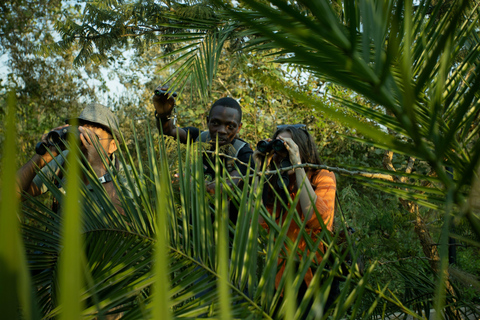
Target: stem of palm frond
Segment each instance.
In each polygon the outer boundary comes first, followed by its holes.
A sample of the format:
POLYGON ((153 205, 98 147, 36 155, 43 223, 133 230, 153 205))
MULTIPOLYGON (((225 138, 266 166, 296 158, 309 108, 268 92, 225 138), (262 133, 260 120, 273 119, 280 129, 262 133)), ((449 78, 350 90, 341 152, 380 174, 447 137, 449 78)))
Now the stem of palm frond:
POLYGON ((223 81, 219 78, 217 78, 217 79, 227 92, 229 95, 229 96, 234 97, 230 91, 226 86, 223 81))

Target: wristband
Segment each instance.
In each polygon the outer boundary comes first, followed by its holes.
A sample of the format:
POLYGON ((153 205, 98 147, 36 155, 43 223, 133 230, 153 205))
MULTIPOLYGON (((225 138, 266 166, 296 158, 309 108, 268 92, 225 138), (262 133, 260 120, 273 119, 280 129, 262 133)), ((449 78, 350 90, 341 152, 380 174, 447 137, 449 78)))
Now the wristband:
MULTIPOLYGON (((173 124, 175 127, 177 118, 176 113, 175 113, 173 117, 172 117, 171 113, 170 115, 162 116, 159 115, 155 109, 154 117, 162 123, 162 125, 173 119, 173 124)), ((177 112, 176 111, 174 106, 173 112, 177 112)))
POLYGON ((99 182, 103 184, 109 182, 113 180, 110 174, 108 173, 107 173, 101 177, 99 177, 99 182))
POLYGON ((161 116, 158 114, 156 110, 155 110, 154 114, 157 119, 165 119, 169 120, 173 118, 172 117, 171 114, 163 116, 161 116))

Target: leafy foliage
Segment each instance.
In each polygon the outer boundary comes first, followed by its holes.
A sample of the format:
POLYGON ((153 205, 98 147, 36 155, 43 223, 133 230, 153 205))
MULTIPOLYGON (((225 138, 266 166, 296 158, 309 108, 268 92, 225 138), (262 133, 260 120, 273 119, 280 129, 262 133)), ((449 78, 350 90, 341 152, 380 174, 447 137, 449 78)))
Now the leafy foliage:
POLYGON ((78 113, 82 103, 96 100, 99 90, 91 87, 91 79, 94 77, 101 82, 99 67, 88 64, 82 69, 73 68, 72 64, 75 47, 58 51, 56 43, 58 35, 53 26, 54 21, 61 19, 62 10, 68 11, 72 14, 76 14, 77 10, 73 7, 66 6, 62 7, 62 1, 52 0, 50 1, 4 1, 1 5, 2 24, 1 29, 2 36, 0 41, 1 51, 6 62, 2 67, 2 71, 5 75, 0 83, 0 122, 2 123, 0 140, 2 144, 5 131, 3 118, 5 114, 7 97, 10 91, 15 91, 17 96, 16 110, 18 114, 17 125, 20 132, 18 144, 21 148, 19 152, 18 164, 25 163, 43 133, 62 124, 57 116, 72 117, 78 113))

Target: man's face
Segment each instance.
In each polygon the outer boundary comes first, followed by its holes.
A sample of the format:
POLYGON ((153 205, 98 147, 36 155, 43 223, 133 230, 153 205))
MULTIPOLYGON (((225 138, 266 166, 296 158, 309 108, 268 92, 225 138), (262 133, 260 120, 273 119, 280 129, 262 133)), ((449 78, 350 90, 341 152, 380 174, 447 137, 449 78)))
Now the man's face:
POLYGON ((211 111, 210 115, 207 119, 207 123, 211 138, 215 142, 218 136, 218 140, 219 146, 223 146, 232 142, 242 126, 242 123, 239 122, 239 114, 237 110, 233 108, 226 107, 218 105, 214 107, 211 111))

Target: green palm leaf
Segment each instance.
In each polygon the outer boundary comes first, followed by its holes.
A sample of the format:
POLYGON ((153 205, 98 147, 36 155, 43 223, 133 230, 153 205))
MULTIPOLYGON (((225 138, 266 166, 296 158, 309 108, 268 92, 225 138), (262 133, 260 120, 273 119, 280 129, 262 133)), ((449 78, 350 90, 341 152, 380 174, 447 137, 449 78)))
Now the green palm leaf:
MULTIPOLYGON (((148 157, 134 169, 133 157, 126 148, 118 156, 124 166, 131 165, 126 184, 132 183, 133 188, 126 188, 118 179, 114 179, 126 215, 119 214, 89 168, 84 168, 92 189, 81 186, 80 190, 85 202, 83 209, 83 250, 74 252, 83 258, 82 267, 84 279, 80 303, 85 306, 81 311, 83 318, 102 318, 109 314, 120 314, 127 319, 151 318, 155 315, 168 313, 173 317, 216 317, 227 314, 237 318, 272 318, 288 309, 291 314, 293 305, 291 299, 281 299, 282 288, 295 297, 308 267, 319 264, 313 282, 320 284, 311 287, 295 311, 297 316, 304 314, 326 314, 327 310, 309 309, 310 300, 323 305, 334 277, 342 277, 340 272, 346 253, 339 255, 339 250, 328 233, 322 232, 315 244, 312 240, 306 241, 311 253, 304 252, 304 262, 300 264, 298 272, 288 282, 286 275, 294 266, 290 264, 280 283, 280 291, 275 291, 275 277, 278 257, 284 254, 283 246, 285 241, 293 248, 297 248, 299 242, 293 243, 286 237, 287 225, 278 226, 260 202, 261 188, 254 189, 252 184, 246 183, 244 188, 223 188, 223 199, 229 198, 238 206, 239 218, 236 225, 229 226, 233 238, 226 241, 226 228, 222 234, 219 222, 222 211, 214 209, 219 207, 226 208, 222 201, 209 203, 204 182, 201 146, 197 144, 175 145, 179 161, 179 191, 175 191, 166 155, 166 144, 161 141, 157 144, 148 136, 148 157), (328 249, 321 263, 314 261, 320 242, 326 242, 328 249), (254 223, 261 214, 270 226, 271 235, 254 223), (158 241, 160 224, 168 235, 164 241, 158 241), (224 245, 224 253, 218 252, 218 242, 224 245), (220 309, 221 303, 229 303, 229 308, 220 309), (164 272, 164 280, 159 280, 158 272, 164 272), (160 216, 155 208, 164 208, 160 216), (220 282, 223 290, 217 289, 220 282), (160 244, 165 250, 159 250, 160 244), (323 291, 323 298, 318 298, 323 291)), ((55 317, 61 313, 63 306, 58 304, 58 262, 67 251, 60 244, 64 218, 34 199, 28 199, 30 205, 23 208, 30 223, 23 226, 25 242, 29 252, 28 261, 43 317, 55 317)), ((359 306, 354 306, 366 289, 374 295, 378 292, 369 288, 355 276, 348 276, 349 286, 359 287, 353 296, 345 294, 340 302, 353 307, 354 313, 362 311, 359 306)), ((305 227, 294 209, 289 209, 287 221, 293 220, 302 227, 301 233, 309 240, 305 227)), ((43 179, 54 196, 62 197, 54 183, 43 179)), ((344 317, 347 311, 347 307, 336 310, 338 317, 344 317)), ((220 174, 218 187, 230 178, 220 174)), ((290 207, 295 208, 296 199, 291 199, 290 207)), ((222 199, 219 187, 215 197, 222 199)), ((386 299, 395 305, 395 298, 386 299)), ((111 175, 117 176, 114 167, 111 175)))

